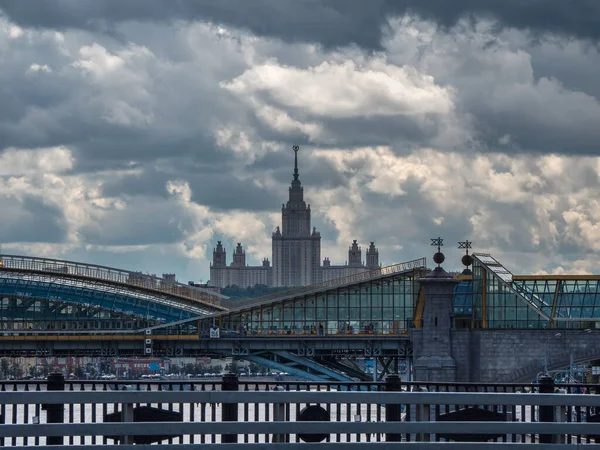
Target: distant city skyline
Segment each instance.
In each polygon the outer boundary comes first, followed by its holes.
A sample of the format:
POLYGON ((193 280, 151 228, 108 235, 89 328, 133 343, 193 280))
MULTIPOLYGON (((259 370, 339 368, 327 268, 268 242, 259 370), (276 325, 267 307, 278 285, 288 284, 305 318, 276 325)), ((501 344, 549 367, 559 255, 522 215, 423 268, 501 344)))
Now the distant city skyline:
POLYGON ((241 241, 250 265, 261 265, 263 256, 272 258, 272 231, 282 222, 278 207, 290 182, 290 147, 301 145, 304 194, 311 204, 312 224, 321 234, 321 255, 343 264, 354 239, 365 249, 373 239, 380 251, 382 266, 430 255, 429 238, 444 236, 447 269, 462 270, 456 241, 472 240, 474 252, 491 252, 517 273, 597 273, 600 254, 600 80, 600 0, 452 1, 452 7, 438 0, 308 0, 206 1, 132 0, 117 6, 107 0, 43 0, 33 8, 25 0, 0 1, 0 47, 3 87, 0 91, 0 240, 3 252, 87 262, 147 273, 176 273, 178 281, 208 281, 213 248, 218 240, 231 252, 241 241))

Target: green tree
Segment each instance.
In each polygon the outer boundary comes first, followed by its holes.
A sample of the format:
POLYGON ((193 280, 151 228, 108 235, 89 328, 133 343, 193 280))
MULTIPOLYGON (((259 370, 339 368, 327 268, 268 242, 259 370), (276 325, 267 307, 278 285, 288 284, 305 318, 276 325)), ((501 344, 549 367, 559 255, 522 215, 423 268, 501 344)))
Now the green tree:
POLYGON ((29 375, 32 377, 36 378, 41 376, 41 372, 39 370, 37 366, 32 366, 30 367, 29 368, 29 375))
POLYGON ((52 371, 52 367, 48 362, 47 360, 43 360, 42 364, 41 365, 41 374, 43 377, 47 377, 52 371))
POLYGON ((85 377, 85 373, 84 369, 80 366, 76 366, 73 371, 73 372, 77 378, 81 378, 80 379, 85 377))
POLYGON ((264 371, 262 366, 256 363, 252 362, 251 362, 248 367, 250 372, 254 374, 264 371))
POLYGON ((8 360, 5 358, 3 358, 0 363, 0 374, 2 378, 3 379, 7 379, 9 376, 10 368, 8 360))
POLYGON ((183 369, 186 375, 189 374, 195 375, 197 374, 198 366, 191 363, 189 363, 184 366, 184 369, 183 369))
POLYGON ((236 285, 231 285, 221 290, 221 293, 229 297, 233 300, 239 300, 259 297, 277 292, 283 291, 289 289, 288 287, 269 287, 266 285, 262 285, 258 284, 253 287, 241 288, 236 285))
POLYGON ((13 360, 11 365, 10 368, 10 374, 13 378, 17 379, 22 377, 24 373, 24 372, 23 368, 17 360, 13 360))

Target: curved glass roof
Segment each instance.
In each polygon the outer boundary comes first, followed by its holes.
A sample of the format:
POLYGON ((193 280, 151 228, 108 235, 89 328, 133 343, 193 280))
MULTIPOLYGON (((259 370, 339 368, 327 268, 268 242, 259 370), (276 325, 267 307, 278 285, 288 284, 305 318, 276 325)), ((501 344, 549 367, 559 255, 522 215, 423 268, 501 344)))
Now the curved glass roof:
MULTIPOLYGON (((472 291, 473 301, 474 321, 487 328, 584 328, 596 327, 595 322, 600 322, 600 275, 514 275, 491 255, 474 253, 472 291)), ((457 291, 455 305, 462 294, 457 291)))

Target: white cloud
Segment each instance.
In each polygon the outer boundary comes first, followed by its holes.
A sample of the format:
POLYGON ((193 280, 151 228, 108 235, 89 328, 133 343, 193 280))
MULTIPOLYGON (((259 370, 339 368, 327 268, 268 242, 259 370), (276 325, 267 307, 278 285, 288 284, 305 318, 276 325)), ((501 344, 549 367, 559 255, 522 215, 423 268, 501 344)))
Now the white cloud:
POLYGON ((450 90, 436 85, 433 78, 422 74, 411 67, 400 67, 388 64, 384 59, 372 59, 364 65, 358 65, 353 61, 346 61, 340 64, 325 62, 306 70, 283 66, 273 63, 256 66, 230 82, 222 86, 241 96, 260 94, 264 93, 272 97, 275 102, 288 108, 304 110, 315 116, 339 118, 356 117, 438 114, 448 114, 453 108, 450 90))
POLYGON ((52 69, 46 64, 42 65, 35 63, 29 67, 27 73, 45 72, 43 73, 52 73, 52 69))
POLYGON ((132 44, 119 50, 115 55, 111 53, 97 42, 90 46, 82 46, 78 52, 82 58, 70 64, 88 77, 87 81, 94 95, 89 99, 89 105, 93 108, 99 108, 102 119, 110 123, 125 126, 145 126, 154 122, 154 116, 155 98, 152 92, 152 82, 146 71, 147 65, 154 62, 154 55, 145 47, 132 44))
POLYGON ((74 163, 74 158, 71 150, 66 147, 60 146, 60 147, 37 149, 18 149, 12 148, 4 150, 0 155, 0 176, 16 176, 25 174, 46 173, 57 173, 72 170, 74 163))
POLYGON ((72 63, 73 67, 84 70, 99 79, 101 79, 122 68, 125 64, 124 59, 116 55, 112 55, 103 47, 97 43, 95 43, 91 46, 83 46, 79 51, 82 58, 72 63))

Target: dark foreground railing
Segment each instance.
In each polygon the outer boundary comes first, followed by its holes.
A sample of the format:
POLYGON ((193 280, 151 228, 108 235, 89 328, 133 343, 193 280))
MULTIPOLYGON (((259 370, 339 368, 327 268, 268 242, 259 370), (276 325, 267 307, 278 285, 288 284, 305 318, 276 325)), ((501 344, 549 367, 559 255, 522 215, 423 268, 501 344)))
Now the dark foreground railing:
POLYGON ((5 383, 0 394, 0 444, 6 446, 68 445, 73 448, 103 447, 140 449, 152 443, 161 443, 161 449, 184 449, 199 444, 227 449, 230 445, 265 448, 267 444, 292 448, 309 443, 335 447, 351 448, 356 445, 386 449, 394 443, 404 442, 414 448, 527 448, 536 443, 552 444, 552 449, 573 448, 600 440, 600 396, 594 395, 556 393, 550 378, 537 385, 491 385, 455 383, 401 383, 397 376, 390 376, 385 383, 319 383, 252 381, 241 382, 233 375, 226 375, 221 382, 159 382, 114 382, 64 383, 62 376, 49 376, 47 389, 39 383, 31 390, 28 384, 13 384, 18 389, 9 389, 5 383), (490 392, 491 388, 504 392, 490 392))

